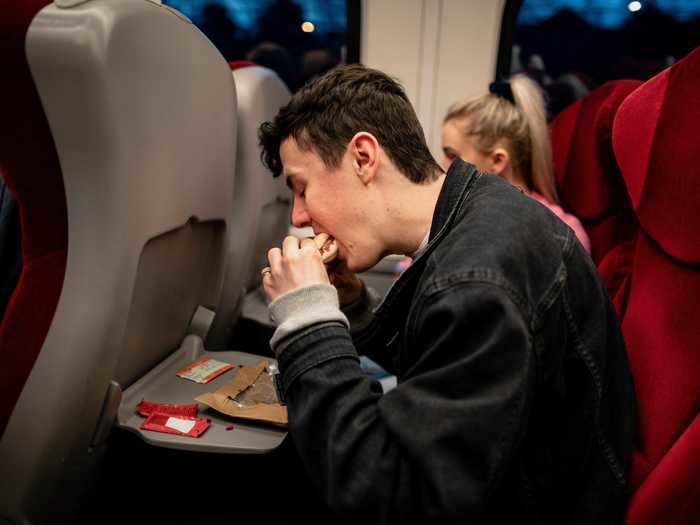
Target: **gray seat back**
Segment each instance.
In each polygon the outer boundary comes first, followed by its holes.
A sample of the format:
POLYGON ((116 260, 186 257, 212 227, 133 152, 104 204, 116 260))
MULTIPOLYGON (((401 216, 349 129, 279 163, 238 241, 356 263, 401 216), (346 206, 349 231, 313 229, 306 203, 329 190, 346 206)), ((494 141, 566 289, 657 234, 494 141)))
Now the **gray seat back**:
POLYGON ((66 193, 68 224, 68 257, 63 288, 47 337, 16 404, 0 444, 0 517, 16 522, 67 522, 98 458, 103 438, 101 415, 111 380, 126 388, 178 347, 188 328, 198 304, 214 309, 219 303, 229 239, 228 222, 232 208, 236 131, 236 94, 230 71, 222 56, 189 21, 171 9, 146 0, 93 0, 81 2, 66 0, 43 8, 33 19, 26 37, 26 56, 57 150, 66 193))
POLYGON ((261 162, 258 141, 258 129, 261 123, 272 120, 280 108, 288 102, 291 96, 286 86, 272 70, 258 66, 248 66, 232 70, 238 101, 238 145, 237 149, 235 191, 229 255, 224 290, 219 308, 207 340, 207 349, 224 349, 230 342, 231 331, 239 316, 241 303, 246 293, 260 284, 260 269, 267 265, 267 252, 271 247, 280 245, 289 228, 291 208, 290 193, 282 177, 273 178, 270 172, 261 162))

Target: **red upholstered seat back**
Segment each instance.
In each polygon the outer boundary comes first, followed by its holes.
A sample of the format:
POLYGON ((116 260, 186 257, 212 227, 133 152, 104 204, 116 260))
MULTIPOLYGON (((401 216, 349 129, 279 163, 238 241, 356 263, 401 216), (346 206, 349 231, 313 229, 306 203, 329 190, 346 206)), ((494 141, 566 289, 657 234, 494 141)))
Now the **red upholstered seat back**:
POLYGON ((232 71, 234 70, 241 69, 246 67, 257 66, 254 62, 246 60, 234 60, 236 61, 231 61, 229 62, 229 66, 232 71))
POLYGON ((700 311, 697 305, 700 292, 700 137, 696 129, 700 118, 700 48, 686 58, 648 81, 623 102, 614 121, 613 136, 614 150, 640 225, 640 233, 632 251, 632 272, 626 291, 626 308, 622 326, 627 346, 638 399, 638 436, 630 476, 633 493, 628 510, 627 523, 636 525, 658 523, 688 524, 700 522, 700 311))
POLYGON ((62 287, 66 265, 67 231, 66 203, 62 176, 52 136, 26 60, 25 41, 28 27, 37 12, 50 2, 46 0, 26 0, 19 2, 8 2, 3 5, 0 39, 0 60, 4 73, 2 82, 3 94, 0 98, 0 109, 2 132, 0 139, 0 174, 16 196, 21 215, 23 268, 18 282, 0 326, 0 435, 4 432, 18 398, 40 352, 54 315, 62 287))
POLYGON ((593 258, 598 263, 608 251, 620 243, 635 236, 636 225, 612 149, 612 124, 616 111, 626 96, 642 83, 634 80, 618 80, 606 83, 567 108, 556 117, 550 126, 555 173, 559 195, 565 209, 580 219, 591 240, 593 258))

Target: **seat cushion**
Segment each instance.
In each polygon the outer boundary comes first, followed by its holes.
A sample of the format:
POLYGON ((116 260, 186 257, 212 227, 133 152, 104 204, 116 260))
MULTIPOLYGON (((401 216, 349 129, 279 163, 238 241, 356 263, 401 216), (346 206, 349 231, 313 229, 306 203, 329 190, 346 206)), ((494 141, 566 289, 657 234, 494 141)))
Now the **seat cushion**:
POLYGON ((698 318, 697 299, 700 295, 700 271, 678 265, 658 248, 650 238, 643 234, 637 242, 628 300, 622 327, 627 346, 638 399, 638 448, 651 465, 656 465, 671 447, 674 441, 694 419, 700 410, 700 354, 697 350, 700 339, 700 323, 698 318))

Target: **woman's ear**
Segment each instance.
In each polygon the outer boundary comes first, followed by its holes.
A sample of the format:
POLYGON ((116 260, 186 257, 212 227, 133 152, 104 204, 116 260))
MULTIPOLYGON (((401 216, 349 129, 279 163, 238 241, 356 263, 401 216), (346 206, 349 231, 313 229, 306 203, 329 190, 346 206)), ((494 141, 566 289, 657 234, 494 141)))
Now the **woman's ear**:
POLYGON ((511 161, 508 151, 504 148, 500 147, 496 147, 489 155, 489 161, 491 165, 491 171, 497 175, 504 176, 510 167, 511 161))
POLYGON ((506 180, 515 186, 524 190, 528 190, 528 186, 519 173, 514 170, 510 156, 507 150, 501 147, 496 147, 490 155, 489 160, 492 165, 492 172, 506 180))
POLYGON ((357 132, 350 141, 349 147, 353 168, 358 177, 366 184, 373 179, 377 172, 379 153, 379 145, 375 136, 368 132, 357 132))

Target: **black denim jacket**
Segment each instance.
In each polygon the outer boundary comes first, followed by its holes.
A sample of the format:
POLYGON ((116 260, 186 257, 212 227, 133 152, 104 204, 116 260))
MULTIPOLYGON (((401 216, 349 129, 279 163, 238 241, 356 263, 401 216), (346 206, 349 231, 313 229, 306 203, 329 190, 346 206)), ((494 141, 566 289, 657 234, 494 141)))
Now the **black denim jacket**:
POLYGON ((373 322, 353 339, 340 323, 321 323, 297 334, 279 358, 280 382, 289 409, 290 433, 307 468, 331 508, 341 516, 366 523, 516 523, 589 524, 621 523, 626 499, 625 475, 632 447, 634 423, 634 392, 623 341, 612 305, 594 266, 572 231, 547 209, 495 176, 477 173, 471 165, 456 160, 449 171, 435 210, 428 249, 400 276, 376 311, 373 322), (398 376, 398 386, 384 395, 379 384, 361 372, 357 354, 364 352, 398 376))

